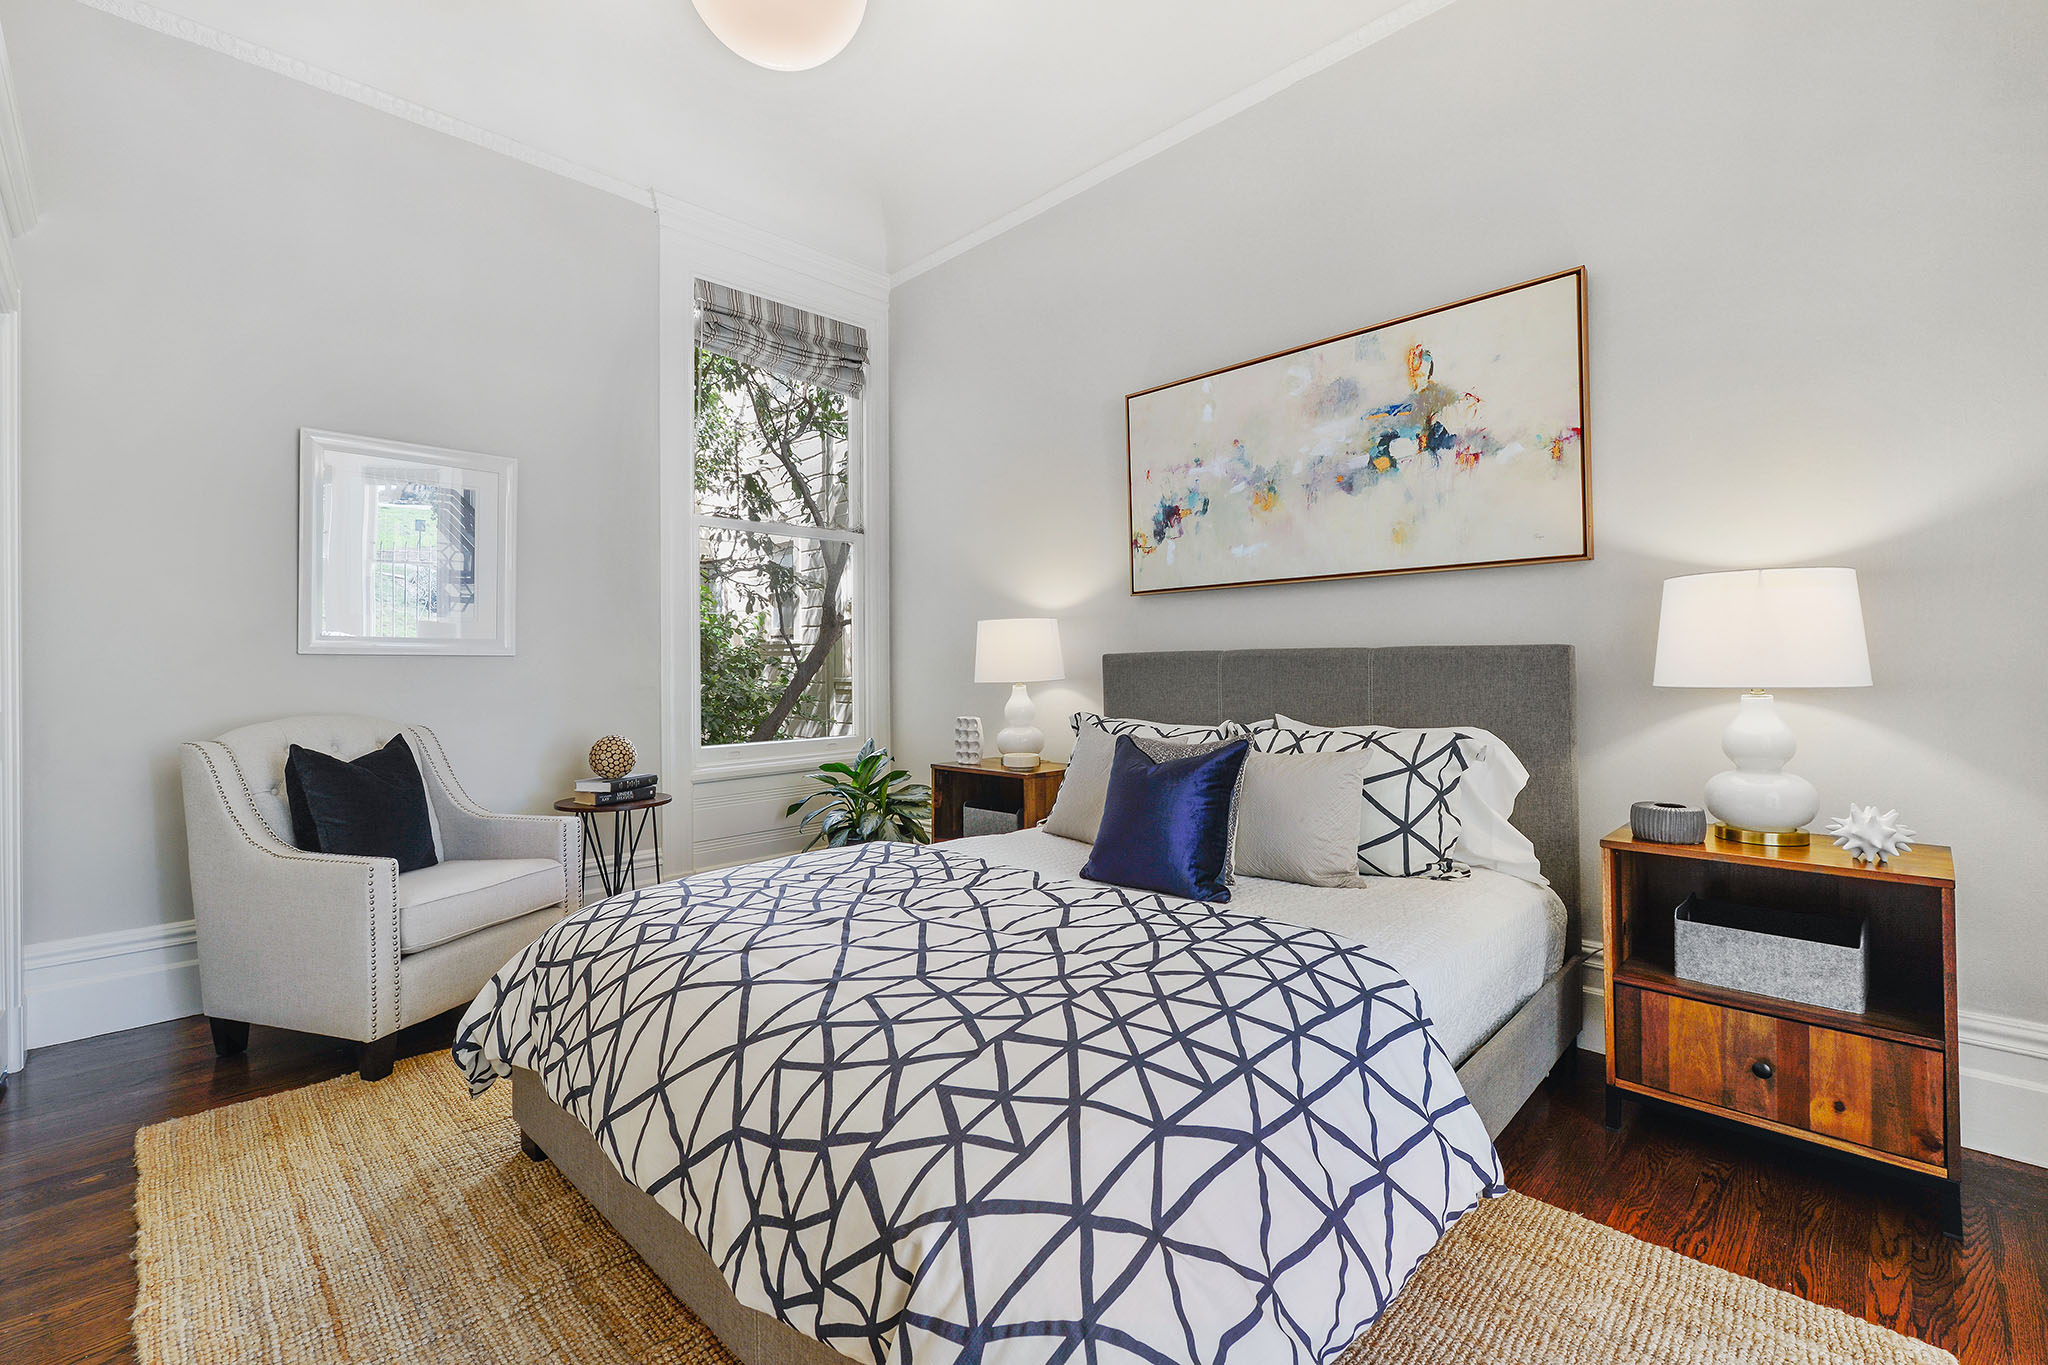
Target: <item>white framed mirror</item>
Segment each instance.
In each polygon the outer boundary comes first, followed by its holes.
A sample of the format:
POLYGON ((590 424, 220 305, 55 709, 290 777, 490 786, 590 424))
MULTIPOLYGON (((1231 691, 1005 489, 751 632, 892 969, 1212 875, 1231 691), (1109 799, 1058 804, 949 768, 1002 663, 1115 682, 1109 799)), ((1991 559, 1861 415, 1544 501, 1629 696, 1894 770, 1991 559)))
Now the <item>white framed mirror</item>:
POLYGON ((516 460, 303 428, 300 434, 300 654, 510 655, 514 653, 516 460))

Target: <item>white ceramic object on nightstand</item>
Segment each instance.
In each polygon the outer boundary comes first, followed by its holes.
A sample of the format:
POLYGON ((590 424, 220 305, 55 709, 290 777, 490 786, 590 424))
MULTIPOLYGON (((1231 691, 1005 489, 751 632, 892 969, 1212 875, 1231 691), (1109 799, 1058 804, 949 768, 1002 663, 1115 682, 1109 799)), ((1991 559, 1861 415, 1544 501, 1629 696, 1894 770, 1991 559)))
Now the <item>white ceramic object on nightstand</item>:
POLYGON ((966 716, 955 718, 955 762, 962 765, 979 764, 983 755, 983 743, 982 724, 979 717, 966 716))
POLYGON ((1916 836, 1916 831, 1900 822, 1896 808, 1879 814, 1875 805, 1857 805, 1852 803, 1846 816, 1832 820, 1826 829, 1835 843, 1860 861, 1880 863, 1891 857, 1911 850, 1910 839, 1916 836))

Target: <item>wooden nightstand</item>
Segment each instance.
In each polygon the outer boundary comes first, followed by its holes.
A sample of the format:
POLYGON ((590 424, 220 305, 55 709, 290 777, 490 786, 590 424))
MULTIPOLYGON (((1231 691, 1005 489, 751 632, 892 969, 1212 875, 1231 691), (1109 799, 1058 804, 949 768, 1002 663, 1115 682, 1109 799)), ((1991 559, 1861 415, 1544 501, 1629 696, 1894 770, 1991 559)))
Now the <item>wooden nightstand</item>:
POLYGON ((933 835, 936 842, 962 837, 962 810, 965 805, 1018 813, 1020 829, 1036 825, 1050 813, 1067 765, 1042 761, 1033 769, 1006 769, 999 758, 991 758, 978 765, 936 764, 932 767, 933 835))
POLYGON ((1677 1105, 1832 1149, 1938 1185, 1947 1235, 1961 1236, 1954 874, 1949 848, 1924 844, 1882 865, 1861 864, 1830 843, 1774 849, 1708 838, 1702 846, 1638 842, 1625 827, 1602 840, 1608 1127, 1619 1128, 1624 1095, 1677 1105), (1674 909, 1692 892, 1715 899, 1863 918, 1868 922, 1868 1011, 1852 1013, 1680 979, 1674 973, 1674 909))

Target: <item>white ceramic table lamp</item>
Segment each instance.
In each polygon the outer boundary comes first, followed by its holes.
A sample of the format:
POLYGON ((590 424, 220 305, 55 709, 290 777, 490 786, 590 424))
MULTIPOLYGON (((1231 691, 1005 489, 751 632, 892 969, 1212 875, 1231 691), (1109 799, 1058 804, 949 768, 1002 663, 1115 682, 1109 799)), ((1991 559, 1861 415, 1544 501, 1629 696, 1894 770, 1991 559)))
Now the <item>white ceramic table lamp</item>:
POLYGON ((1869 686, 1871 677, 1855 570, 1843 568, 1791 568, 1708 573, 1665 580, 1653 681, 1656 686, 1749 689, 1723 736, 1722 748, 1736 768, 1714 776, 1706 786, 1706 803, 1719 837, 1757 844, 1796 846, 1810 842, 1804 827, 1818 813, 1819 794, 1809 781, 1783 771, 1797 744, 1767 689, 1869 686))
POLYGON ((1005 768, 1032 769, 1039 763, 1045 735, 1035 724, 1036 708, 1028 693, 1026 683, 1064 679, 1064 666, 1056 620, 1048 618, 1010 618, 978 622, 975 674, 976 683, 1010 683, 1013 689, 1004 711, 1006 726, 995 737, 1005 768))

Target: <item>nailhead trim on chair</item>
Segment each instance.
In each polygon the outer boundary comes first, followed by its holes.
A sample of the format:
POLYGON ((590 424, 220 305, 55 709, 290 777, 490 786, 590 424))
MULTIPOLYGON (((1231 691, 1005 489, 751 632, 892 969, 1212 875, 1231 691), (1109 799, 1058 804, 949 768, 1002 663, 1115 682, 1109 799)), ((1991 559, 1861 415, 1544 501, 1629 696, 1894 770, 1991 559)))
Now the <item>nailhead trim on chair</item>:
MULTIPOLYGON (((260 852, 280 860, 324 863, 366 864, 366 895, 374 924, 377 912, 377 872, 385 865, 391 870, 389 939, 393 944, 399 941, 396 861, 302 852, 284 853, 254 838, 228 796, 208 743, 189 742, 184 746, 195 750, 206 764, 222 804, 245 841, 260 852)), ((383 1027, 383 1010, 378 988, 382 977, 379 935, 372 932, 369 1014, 370 1042, 396 1029, 383 1027)), ((256 803, 231 749, 217 745, 226 756, 252 812, 274 843, 285 844, 269 827, 256 803)), ((392 1018, 398 1019, 400 986, 395 969, 391 974, 392 1018)))
POLYGON ((255 802, 253 790, 232 748, 222 745, 221 750, 232 767, 245 795, 249 797, 250 809, 257 821, 273 839, 280 843, 293 844, 293 839, 272 828, 262 810, 255 802))

